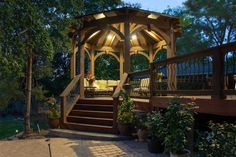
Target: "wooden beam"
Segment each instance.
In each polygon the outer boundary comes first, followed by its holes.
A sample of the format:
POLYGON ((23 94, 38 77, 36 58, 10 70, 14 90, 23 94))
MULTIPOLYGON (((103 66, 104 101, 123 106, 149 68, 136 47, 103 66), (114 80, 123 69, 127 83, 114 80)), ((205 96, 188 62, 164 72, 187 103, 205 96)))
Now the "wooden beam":
POLYGON ((149 19, 149 18, 130 15, 126 15, 127 16, 122 15, 118 15, 120 16, 110 17, 104 18, 92 21, 86 22, 84 22, 83 27, 80 28, 79 31, 81 30, 85 30, 91 28, 89 27, 100 26, 104 26, 104 24, 109 24, 122 23, 126 21, 127 17, 128 16, 130 24, 131 23, 133 23, 146 25, 153 24, 157 27, 163 29, 170 29, 170 25, 168 21, 160 20, 149 19))
POLYGON ((129 73, 130 71, 130 23, 128 20, 124 22, 124 32, 125 36, 124 47, 124 71, 125 73, 129 73))
POLYGON ((124 71, 124 52, 122 48, 120 50, 120 81, 122 79, 124 71))
POLYGON ((75 77, 76 73, 76 59, 77 45, 76 47, 77 43, 77 42, 75 38, 72 38, 72 51, 71 55, 70 70, 70 78, 73 79, 75 77))
POLYGON ((91 68, 90 66, 91 70, 91 73, 93 77, 95 74, 95 58, 94 60, 95 57, 94 52, 95 54, 94 50, 94 46, 92 46, 91 51, 91 68))

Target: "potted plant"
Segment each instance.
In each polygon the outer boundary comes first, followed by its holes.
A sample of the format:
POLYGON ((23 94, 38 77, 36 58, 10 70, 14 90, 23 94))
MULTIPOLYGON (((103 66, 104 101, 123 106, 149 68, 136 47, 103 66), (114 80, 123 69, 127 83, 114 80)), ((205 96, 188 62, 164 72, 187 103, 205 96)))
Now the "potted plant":
POLYGON ((225 122, 221 124, 220 123, 216 123, 210 122, 209 125, 209 131, 201 132, 199 132, 196 146, 198 150, 196 156, 199 157, 232 157, 236 155, 236 124, 231 123, 227 123, 225 122))
POLYGON ((187 138, 188 138, 188 134, 191 132, 194 120, 194 108, 197 108, 196 107, 195 103, 180 103, 177 99, 173 99, 169 104, 165 113, 164 116, 166 123, 166 135, 164 140, 166 149, 170 152, 170 157, 189 157, 190 155, 190 151, 186 149, 188 143, 187 138))
POLYGON ((48 120, 48 124, 50 128, 58 128, 60 123, 60 114, 58 110, 58 106, 60 106, 56 103, 56 99, 53 97, 51 97, 47 102, 48 109, 47 116, 48 120))
POLYGON ((148 129, 149 133, 151 137, 149 141, 148 142, 148 148, 149 152, 154 153, 162 153, 164 150, 164 138, 166 130, 165 129, 165 123, 164 119, 162 115, 159 111, 154 111, 150 113, 149 113, 147 117, 146 125, 148 129))
POLYGON ((137 134, 139 142, 140 141, 146 141, 146 140, 148 136, 148 132, 146 124, 147 118, 147 114, 144 112, 136 112, 135 117, 135 126, 137 130, 137 134))
POLYGON ((92 87, 95 80, 95 78, 89 71, 86 76, 86 80, 88 81, 90 87, 92 87))
POLYGON ((133 107, 134 109, 133 102, 125 91, 123 91, 122 90, 121 95, 123 99, 119 107, 118 114, 118 128, 121 135, 130 135, 131 131, 131 127, 134 120, 133 107))

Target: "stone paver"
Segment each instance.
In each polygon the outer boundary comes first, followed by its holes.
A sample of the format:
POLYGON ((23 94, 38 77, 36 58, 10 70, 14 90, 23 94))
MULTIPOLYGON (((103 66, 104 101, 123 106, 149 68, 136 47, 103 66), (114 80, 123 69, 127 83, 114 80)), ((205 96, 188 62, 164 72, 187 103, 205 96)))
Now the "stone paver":
MULTIPOLYGON (((132 140, 126 141, 104 141, 82 140, 75 140, 63 138, 51 138, 50 143, 52 153, 52 157, 164 157, 164 155, 152 154, 148 152, 147 148, 146 143, 133 141, 132 140)), ((45 139, 36 139, 34 140, 26 140, 4 141, 0 141, 0 157, 49 157, 49 153, 48 144, 49 142, 46 142, 45 139)))

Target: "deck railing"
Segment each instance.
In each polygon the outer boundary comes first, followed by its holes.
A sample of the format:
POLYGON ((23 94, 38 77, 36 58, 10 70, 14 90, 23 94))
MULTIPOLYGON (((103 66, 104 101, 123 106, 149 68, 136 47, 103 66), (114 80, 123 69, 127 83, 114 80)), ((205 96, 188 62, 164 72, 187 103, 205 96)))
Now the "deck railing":
POLYGON ((173 95, 184 96, 200 96, 198 95, 210 96, 213 98, 225 99, 226 95, 236 95, 235 83, 236 81, 236 42, 233 43, 225 44, 221 46, 214 47, 185 55, 179 56, 156 62, 150 64, 150 69, 143 71, 132 73, 129 74, 129 82, 131 86, 131 90, 130 97, 145 97, 173 95), (141 82, 146 78, 150 78, 150 82, 147 81, 146 85, 143 89, 141 82), (146 87, 150 90, 146 92, 146 87))
POLYGON ((80 96, 80 83, 81 75, 78 75, 74 77, 69 84, 61 94, 60 96, 61 98, 61 120, 63 124, 66 122, 66 118, 69 113, 78 100, 80 96))

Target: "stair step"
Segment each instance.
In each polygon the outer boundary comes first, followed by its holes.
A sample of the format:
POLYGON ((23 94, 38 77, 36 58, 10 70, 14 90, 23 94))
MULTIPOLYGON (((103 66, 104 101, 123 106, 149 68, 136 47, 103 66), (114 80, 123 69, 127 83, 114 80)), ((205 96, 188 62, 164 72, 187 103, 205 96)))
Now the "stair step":
POLYGON ((79 104, 97 104, 108 105, 112 105, 113 104, 113 100, 104 100, 100 99, 102 100, 96 99, 90 98, 92 99, 87 98, 85 99, 80 99, 76 102, 79 104))
POLYGON ((98 125, 86 124, 78 123, 68 122, 65 124, 68 129, 77 130, 84 131, 93 132, 108 133, 114 133, 114 131, 112 127, 113 126, 106 126, 98 125))
POLYGON ((99 118, 89 117, 73 116, 68 116, 67 119, 68 122, 79 123, 86 124, 99 125, 112 126, 113 124, 113 119, 105 118, 99 118))
POLYGON ((85 116, 90 117, 105 118, 113 118, 113 112, 106 111, 102 111, 86 110, 72 110, 69 115, 72 116, 78 116, 87 117, 85 116))
POLYGON ((59 137, 72 139, 85 140, 91 140, 108 141, 120 141, 131 140, 131 137, 127 136, 124 136, 112 134, 106 133, 107 134, 102 133, 98 133, 83 131, 62 129, 50 129, 49 132, 48 136, 51 137, 59 137))
POLYGON ((105 105, 93 104, 76 104, 73 109, 74 110, 85 110, 100 111, 113 111, 113 106, 109 105, 105 105))

